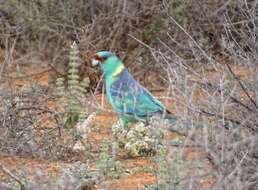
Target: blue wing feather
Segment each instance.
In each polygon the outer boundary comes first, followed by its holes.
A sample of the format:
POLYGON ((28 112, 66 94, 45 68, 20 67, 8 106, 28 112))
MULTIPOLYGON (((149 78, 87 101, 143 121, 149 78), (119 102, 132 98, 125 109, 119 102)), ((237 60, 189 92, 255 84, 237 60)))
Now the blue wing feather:
POLYGON ((113 83, 110 88, 110 94, 112 99, 113 105, 118 113, 133 115, 134 115, 141 118, 158 113, 162 114, 166 110, 162 104, 156 99, 152 96, 150 92, 138 83, 131 75, 126 68, 123 71, 113 83))

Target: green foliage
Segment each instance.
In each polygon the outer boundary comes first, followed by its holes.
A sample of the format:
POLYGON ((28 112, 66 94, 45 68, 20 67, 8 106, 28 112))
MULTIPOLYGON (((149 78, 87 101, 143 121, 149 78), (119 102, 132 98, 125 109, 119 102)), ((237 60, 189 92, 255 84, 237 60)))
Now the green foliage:
POLYGON ((169 175, 171 176, 171 181, 175 188, 176 187, 179 185, 181 179, 180 176, 180 171, 183 163, 182 156, 180 150, 176 150, 178 151, 175 151, 172 159, 173 159, 171 171, 173 171, 173 175, 169 175))
POLYGON ((157 178, 157 185, 158 189, 163 190, 163 189, 165 190, 168 181, 169 173, 169 166, 168 168, 166 158, 168 153, 167 149, 163 146, 159 146, 157 149, 157 153, 155 157, 155 161, 157 164, 157 168, 156 172, 157 178))
POLYGON ((148 185, 144 188, 147 190, 167 190, 172 188, 173 189, 179 189, 179 184, 181 179, 180 174, 180 170, 181 172, 183 162, 181 154, 182 153, 178 151, 180 150, 175 150, 172 157, 173 158, 169 158, 169 154, 168 147, 162 146, 164 145, 159 145, 157 148, 157 152, 155 156, 154 161, 156 162, 157 166, 156 170, 154 171, 157 178, 157 184, 153 185, 148 185))
POLYGON ((97 162, 97 168, 102 176, 114 178, 119 178, 124 172, 122 167, 119 161, 117 161, 112 157, 110 156, 108 152, 109 152, 109 143, 107 142, 103 142, 101 145, 100 150, 100 154, 99 158, 97 162))
POLYGON ((57 90, 56 88, 57 92, 56 90, 58 96, 60 96, 60 97, 65 95, 65 89, 64 82, 64 78, 58 78, 56 81, 56 86, 57 90))
POLYGON ((65 88, 65 79, 63 78, 59 78, 56 80, 57 94, 60 98, 63 98, 65 105, 66 113, 64 125, 66 127, 72 126, 76 124, 77 122, 81 122, 86 118, 86 114, 83 107, 81 105, 80 99, 82 99, 90 82, 88 77, 84 78, 81 82, 79 79, 79 65, 80 67, 79 58, 79 54, 78 47, 76 43, 73 43, 71 47, 69 59, 69 66, 68 73, 67 88, 65 88))

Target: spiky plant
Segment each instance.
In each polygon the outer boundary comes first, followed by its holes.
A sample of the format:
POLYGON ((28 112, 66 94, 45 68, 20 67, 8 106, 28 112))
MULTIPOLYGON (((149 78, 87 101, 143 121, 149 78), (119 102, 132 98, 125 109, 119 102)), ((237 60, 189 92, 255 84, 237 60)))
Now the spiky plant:
POLYGON ((122 167, 120 161, 115 160, 109 153, 110 144, 107 142, 105 141, 101 143, 100 149, 100 153, 99 158, 97 162, 97 168, 102 176, 102 177, 119 178, 124 172, 122 167))
POLYGON ((86 77, 82 80, 80 82, 79 72, 80 62, 78 46, 75 42, 71 45, 69 59, 67 83, 67 88, 65 85, 65 79, 63 78, 59 78, 56 80, 57 94, 60 98, 63 98, 65 105, 65 112, 64 127, 68 127, 73 126, 78 122, 82 122, 86 117, 86 114, 82 106, 80 101, 83 97, 90 82, 88 77, 86 77))

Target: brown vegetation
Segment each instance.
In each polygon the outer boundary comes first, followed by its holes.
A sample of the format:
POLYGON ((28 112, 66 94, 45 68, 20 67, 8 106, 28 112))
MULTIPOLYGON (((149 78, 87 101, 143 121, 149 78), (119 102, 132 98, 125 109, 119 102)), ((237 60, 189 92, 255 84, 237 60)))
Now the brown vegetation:
POLYGON ((238 0, 234 1, 216 0, 187 1, 177 0, 111 0, 25 1, 14 0, 0 2, 0 189, 127 189, 246 189, 250 190, 258 188, 258 171, 257 167, 258 157, 258 74, 257 67, 258 57, 257 28, 258 24, 257 1, 238 0), (104 49, 113 51, 121 57, 134 77, 159 97, 178 118, 175 131, 182 125, 192 123, 197 127, 184 128, 178 133, 164 132, 164 136, 159 140, 154 153, 139 157, 130 158, 122 149, 115 146, 116 142, 111 126, 117 121, 117 117, 108 105, 102 93, 101 73, 90 65, 90 58, 93 53, 104 49), (78 82, 88 77, 90 81, 85 94, 74 95, 69 89, 69 80, 73 80, 67 74, 70 68, 69 55, 70 47, 74 41, 78 44, 81 64, 78 68, 78 82), (80 115, 72 113, 72 106, 77 106, 87 115, 83 126, 76 124, 80 115), (66 92, 65 96, 57 96, 55 80, 63 76, 60 87, 66 92))

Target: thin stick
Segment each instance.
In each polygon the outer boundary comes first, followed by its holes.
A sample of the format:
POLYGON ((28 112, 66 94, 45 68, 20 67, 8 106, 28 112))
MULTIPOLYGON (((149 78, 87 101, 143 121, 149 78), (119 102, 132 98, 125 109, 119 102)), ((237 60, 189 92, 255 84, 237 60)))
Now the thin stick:
POLYGON ((257 110, 258 108, 258 107, 256 103, 253 99, 249 94, 247 91, 247 90, 244 86, 242 82, 239 77, 236 76, 236 75, 231 68, 227 62, 226 61, 226 65, 230 72, 237 81, 242 89, 249 99, 254 105, 257 110))
POLYGON ((211 62, 215 70, 218 71, 218 70, 215 64, 213 64, 217 62, 205 52, 200 46, 193 38, 180 24, 171 16, 168 17, 184 32, 191 40, 202 53, 207 59, 207 60, 211 62))
POLYGON ((25 186, 21 180, 9 170, 2 165, 0 165, 0 169, 7 175, 17 182, 17 184, 18 182, 21 188, 19 189, 24 190, 25 190, 25 186))

